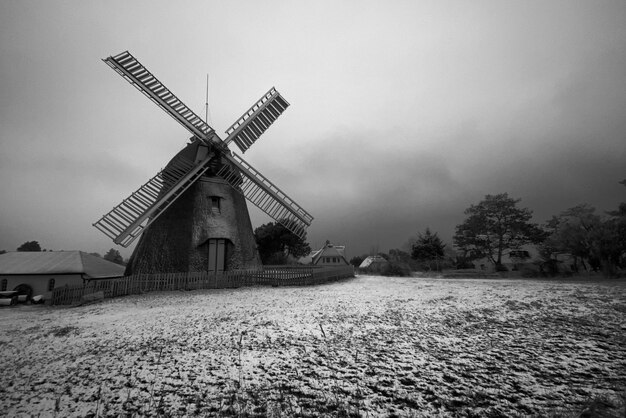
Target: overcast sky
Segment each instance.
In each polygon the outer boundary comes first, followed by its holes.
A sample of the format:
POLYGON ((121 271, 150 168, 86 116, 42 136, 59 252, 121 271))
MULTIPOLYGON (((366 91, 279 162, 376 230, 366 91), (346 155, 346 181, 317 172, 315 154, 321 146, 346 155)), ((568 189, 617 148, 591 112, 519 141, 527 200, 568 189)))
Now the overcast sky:
MULTIPOLYGON (((25 241, 38 240, 43 248, 105 252, 115 245, 91 224, 161 169, 187 142, 188 132, 106 66, 100 59, 129 50, 192 109, 204 116, 206 73, 210 80, 210 123, 220 134, 273 85, 291 105, 244 157, 316 218, 309 230, 309 241, 315 248, 327 240, 346 245, 349 257, 377 247, 383 252, 400 246, 428 226, 450 244, 455 225, 464 221, 463 210, 490 194, 507 192, 534 211, 536 223, 584 201, 606 211, 626 199, 626 188, 617 183, 626 177, 626 3, 622 1, 184 1, 0 1, 0 249, 13 250, 25 241)), ((272 220, 251 208, 254 227, 272 220)), ((117 247, 126 258, 133 248, 117 247)))

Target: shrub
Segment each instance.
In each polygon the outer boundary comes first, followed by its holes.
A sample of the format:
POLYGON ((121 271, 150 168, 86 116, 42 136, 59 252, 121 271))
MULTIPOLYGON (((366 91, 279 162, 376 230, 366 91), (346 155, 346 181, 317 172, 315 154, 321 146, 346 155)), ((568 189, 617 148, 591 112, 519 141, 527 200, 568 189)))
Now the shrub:
POLYGON ((408 264, 399 262, 393 262, 393 261, 383 265, 380 273, 384 276, 392 276, 403 277, 411 275, 411 270, 408 264))
POLYGON ((264 264, 267 265, 282 265, 287 264, 287 257, 284 253, 279 251, 272 254, 266 258, 264 264))
POLYGON ((285 253, 281 251, 274 253, 265 259, 264 265, 289 265, 298 264, 298 260, 293 256, 284 254, 285 253))
POLYGON ((539 277, 541 276, 541 272, 539 266, 535 264, 527 264, 520 266, 519 271, 521 272, 521 276, 525 278, 534 278, 539 277))
POLYGON ((501 264, 496 264, 495 269, 498 272, 505 272, 509 271, 507 267, 505 265, 501 264))
POLYGON ((351 258, 349 262, 352 265, 356 268, 358 268, 362 262, 363 262, 364 258, 359 256, 354 256, 356 257, 351 258))
POLYGON ((456 261, 455 268, 458 269, 473 269, 477 267, 472 263, 470 259, 462 257, 458 257, 456 261))
POLYGON ((406 263, 395 261, 389 261, 385 263, 373 263, 368 267, 359 269, 359 272, 365 274, 388 276, 410 276, 412 270, 408 263, 406 263))

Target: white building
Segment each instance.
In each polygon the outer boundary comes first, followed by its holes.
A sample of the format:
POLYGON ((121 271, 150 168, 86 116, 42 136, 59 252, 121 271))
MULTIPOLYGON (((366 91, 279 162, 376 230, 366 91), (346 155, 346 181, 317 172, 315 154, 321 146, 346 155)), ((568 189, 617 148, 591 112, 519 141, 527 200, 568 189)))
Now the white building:
POLYGON ((37 295, 43 295, 45 299, 49 299, 54 288, 67 285, 78 285, 83 284, 90 280, 121 277, 124 275, 125 267, 80 251, 52 251, 48 252, 10 252, 0 255, 0 291, 7 291, 18 290, 20 294, 26 294, 30 297, 37 295))
POLYGON ((321 266, 328 266, 349 265, 349 263, 345 257, 345 246, 332 245, 328 240, 325 245, 320 249, 311 254, 311 258, 312 256, 311 264, 321 266))

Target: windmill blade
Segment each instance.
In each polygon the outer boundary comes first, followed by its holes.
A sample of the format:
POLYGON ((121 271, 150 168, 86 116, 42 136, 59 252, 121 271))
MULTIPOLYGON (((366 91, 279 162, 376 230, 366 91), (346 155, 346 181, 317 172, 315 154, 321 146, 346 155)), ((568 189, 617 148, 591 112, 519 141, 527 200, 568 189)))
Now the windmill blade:
POLYGON ((282 114, 289 104, 273 86, 264 96, 260 99, 246 112, 226 131, 227 137, 225 141, 226 146, 233 140, 243 153, 252 146, 252 145, 269 126, 282 114))
POLYGON ((106 63, 131 84, 149 98, 183 126, 196 137, 208 144, 211 138, 215 141, 219 141, 216 135, 212 135, 215 131, 180 100, 151 73, 133 56, 127 51, 115 56, 111 56, 102 60, 106 63))
POLYGON ((224 154, 223 156, 231 162, 236 169, 234 171, 227 163, 221 168, 217 175, 225 179, 236 189, 241 191, 248 200, 303 240, 306 234, 306 228, 311 224, 313 217, 249 164, 237 155, 224 154))
POLYGON ((215 153, 209 153, 203 160, 196 164, 181 158, 173 160, 167 167, 152 178, 100 219, 92 225, 111 238, 116 244, 127 247, 162 213, 209 168, 209 161, 214 157, 215 153))

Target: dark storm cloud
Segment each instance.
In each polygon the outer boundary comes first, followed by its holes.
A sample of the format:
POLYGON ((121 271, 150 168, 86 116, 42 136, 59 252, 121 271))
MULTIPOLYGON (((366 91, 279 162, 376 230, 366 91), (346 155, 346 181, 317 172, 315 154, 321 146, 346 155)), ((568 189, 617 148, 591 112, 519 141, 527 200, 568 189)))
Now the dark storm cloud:
MULTIPOLYGON (((327 239, 352 246, 350 254, 362 253, 377 245, 382 249, 400 247, 409 237, 428 226, 441 228, 449 221, 453 212, 458 210, 460 201, 465 201, 470 197, 461 180, 455 177, 448 166, 445 153, 429 149, 420 149, 419 138, 410 138, 417 146, 414 150, 398 147, 396 141, 405 142, 409 139, 394 137, 393 132, 366 133, 354 134, 343 132, 314 141, 317 147, 308 154, 316 158, 297 158, 286 162, 291 177, 281 176, 281 187, 299 202, 298 196, 305 196, 302 205, 316 217, 308 239, 315 245, 322 243, 327 239)), ((279 175, 279 171, 270 170, 272 174, 279 175)))
POLYGON ((344 132, 315 140, 314 158, 300 159, 289 168, 293 173, 291 189, 315 191, 313 200, 309 199, 310 210, 318 217, 309 236, 317 244, 327 239, 352 244, 352 255, 366 252, 378 245, 382 249, 399 247, 411 236, 429 226, 450 241, 455 226, 464 220, 463 210, 488 194, 507 192, 513 197, 522 199, 521 205, 535 211, 535 222, 542 223, 553 215, 580 203, 590 203, 603 212, 626 200, 626 191, 618 182, 626 177, 626 50, 621 46, 610 50, 591 53, 592 59, 572 71, 565 81, 556 84, 541 106, 503 117, 518 120, 494 132, 481 131, 475 123, 462 123, 448 136, 440 138, 436 147, 420 145, 420 134, 406 140, 393 131, 373 133, 344 132))
MULTIPOLYGON (((623 44, 607 50, 590 53, 588 61, 573 70, 565 82, 558 84, 554 92, 553 100, 546 105, 545 112, 553 112, 554 118, 543 125, 542 130, 526 140, 521 136, 521 143, 529 145, 513 155, 499 154, 507 163, 507 170, 502 170, 497 177, 494 188, 513 191, 534 209, 540 221, 565 209, 585 201, 603 210, 610 209, 626 199, 626 190, 617 182, 626 177, 626 69, 626 49, 623 44)), ((530 126, 533 119, 526 121, 530 126)))

